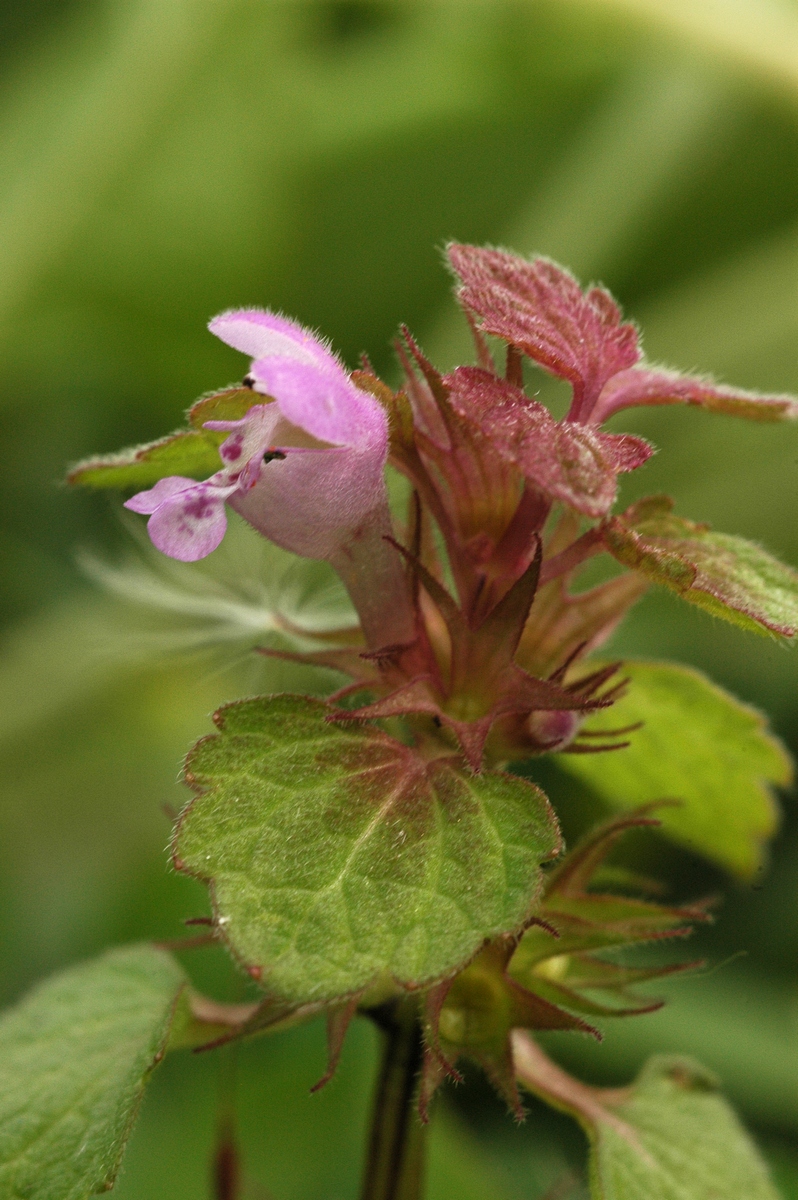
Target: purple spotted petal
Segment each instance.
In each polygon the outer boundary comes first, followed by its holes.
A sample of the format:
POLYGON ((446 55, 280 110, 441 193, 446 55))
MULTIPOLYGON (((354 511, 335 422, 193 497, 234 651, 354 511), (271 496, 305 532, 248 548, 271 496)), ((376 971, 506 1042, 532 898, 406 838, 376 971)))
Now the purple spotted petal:
POLYGON ((148 532, 154 545, 166 555, 184 562, 196 561, 210 554, 221 543, 226 530, 225 499, 235 490, 234 486, 221 486, 208 480, 167 497, 154 511, 148 523, 148 532))
POLYGON ((238 481, 243 489, 255 485, 260 474, 262 461, 266 451, 273 447, 273 439, 276 427, 282 417, 277 403, 263 405, 254 405, 243 418, 233 421, 205 421, 205 428, 217 431, 229 431, 230 435, 219 448, 219 453, 231 482, 238 481))
POLYGON ((138 493, 124 503, 124 507, 134 512, 142 514, 152 514, 167 499, 179 493, 195 487, 196 481, 188 478, 176 476, 162 478, 150 489, 138 493))
POLYGON ((273 313, 257 309, 233 310, 220 314, 210 322, 208 328, 223 341, 255 360, 275 355, 322 367, 331 366, 341 370, 340 365, 326 343, 311 331, 295 322, 273 313))

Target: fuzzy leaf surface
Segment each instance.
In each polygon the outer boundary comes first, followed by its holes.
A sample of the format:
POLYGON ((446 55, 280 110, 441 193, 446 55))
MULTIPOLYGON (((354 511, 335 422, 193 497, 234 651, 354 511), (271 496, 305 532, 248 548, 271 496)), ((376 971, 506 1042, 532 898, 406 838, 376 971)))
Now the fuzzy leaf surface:
POLYGON ((0 1019, 0 1195, 31 1200, 81 1200, 112 1187, 148 1077, 165 1050, 179 996, 186 984, 182 969, 165 951, 142 945, 113 950, 94 960, 69 969, 38 986, 0 1019))
POLYGON ((637 1145, 632 1144, 620 1127, 603 1123, 594 1142, 591 1167, 591 1187, 597 1200, 737 1200, 744 1195, 749 1200, 778 1200, 762 1159, 710 1074, 693 1061, 662 1056, 649 1061, 633 1087, 629 1099, 613 1110, 616 1116, 636 1133, 637 1145))
POLYGON ((193 404, 187 413, 190 426, 215 442, 222 442, 227 436, 227 432, 204 429, 207 421, 233 421, 242 419, 254 404, 269 402, 270 398, 243 386, 229 388, 204 395, 193 404))
POLYGON ((664 832, 740 876, 749 878, 761 863, 764 843, 775 832, 777 813, 770 785, 788 785, 792 776, 791 762, 783 746, 767 729, 765 719, 693 669, 669 664, 634 662, 623 667, 632 684, 610 712, 593 715, 585 726, 591 730, 612 729, 644 722, 643 727, 628 734, 629 747, 598 755, 557 755, 558 766, 586 783, 614 808, 631 809, 658 799, 678 799, 680 805, 661 807, 656 814, 664 832))
POLYGON ((584 292, 570 273, 544 257, 528 261, 508 253, 467 245, 449 244, 449 261, 463 283, 457 295, 463 305, 482 318, 482 329, 517 346, 548 371, 571 382, 574 390, 574 419, 586 419, 606 381, 616 373, 635 364, 641 358, 635 326, 622 322, 620 311, 610 295, 603 288, 592 288, 584 292))
POLYGON ((711 531, 708 526, 677 517, 672 512, 672 502, 668 497, 656 496, 640 502, 620 517, 614 518, 604 526, 603 537, 608 550, 622 563, 639 571, 652 580, 677 592, 687 600, 728 621, 755 632, 793 638, 798 628, 798 572, 780 562, 760 547, 742 538, 711 531))
POLYGON ((219 471, 223 465, 217 449, 228 435, 224 432, 204 429, 204 422, 212 420, 237 420, 244 416, 253 403, 263 399, 247 388, 231 388, 202 398, 193 405, 189 413, 190 429, 180 430, 154 442, 124 450, 115 454, 93 457, 75 465, 68 474, 68 483, 94 489, 114 489, 149 488, 162 478, 175 475, 201 480, 219 471))
POLYGON ((108 489, 149 488, 162 478, 169 476, 180 476, 197 479, 204 479, 221 469, 222 464, 215 440, 196 429, 176 432, 154 442, 111 455, 89 459, 76 465, 69 473, 68 481, 72 484, 95 489, 108 489))
POLYGON ((198 794, 182 816, 175 835, 176 865, 208 881, 219 926, 234 953, 270 992, 296 1004, 334 1000, 388 977, 408 986, 434 982, 465 963, 488 937, 520 928, 533 911, 541 889, 541 863, 558 853, 560 838, 554 815, 543 793, 523 781, 498 773, 471 775, 458 755, 429 761, 372 726, 331 724, 325 704, 300 696, 261 697, 226 706, 215 717, 221 733, 202 740, 189 756, 185 777, 198 794))
POLYGON ((520 389, 488 372, 477 367, 459 367, 446 378, 452 406, 462 419, 472 424, 506 462, 510 463, 545 493, 575 508, 589 517, 602 517, 611 507, 616 497, 618 472, 632 471, 645 463, 652 453, 651 447, 641 439, 626 435, 603 434, 585 424, 572 421, 556 422, 544 405, 528 398, 520 389))
POLYGON ((789 395, 767 395, 717 384, 711 380, 658 368, 641 368, 636 366, 616 374, 606 385, 592 414, 592 420, 597 424, 604 422, 614 413, 628 407, 643 405, 651 406, 681 403, 699 406, 709 411, 760 422, 798 419, 798 399, 789 395))
POLYGON ((522 1081, 545 1100, 573 1114, 584 1128, 590 1141, 590 1181, 592 1200, 742 1200, 779 1200, 758 1151, 719 1091, 716 1079, 695 1061, 676 1056, 656 1056, 649 1060, 630 1089, 592 1089, 564 1074, 534 1047, 515 1040, 515 1063, 522 1081))

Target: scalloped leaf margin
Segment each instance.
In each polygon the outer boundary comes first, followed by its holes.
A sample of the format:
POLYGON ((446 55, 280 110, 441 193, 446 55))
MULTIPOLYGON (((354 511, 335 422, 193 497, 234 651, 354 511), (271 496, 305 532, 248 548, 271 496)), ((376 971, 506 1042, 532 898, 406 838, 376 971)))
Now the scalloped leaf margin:
POLYGON ((234 954, 270 993, 296 1005, 330 1001, 385 983, 411 989, 429 985, 463 967, 489 937, 520 930, 534 913, 542 888, 541 864, 558 854, 562 842, 552 808, 541 791, 526 781, 494 771, 474 776, 457 754, 430 760, 370 725, 341 726, 325 720, 331 710, 322 702, 298 695, 250 699, 226 706, 214 717, 220 732, 201 741, 187 758, 186 779, 198 794, 183 813, 175 833, 174 856, 177 867, 208 882, 216 923, 234 954))

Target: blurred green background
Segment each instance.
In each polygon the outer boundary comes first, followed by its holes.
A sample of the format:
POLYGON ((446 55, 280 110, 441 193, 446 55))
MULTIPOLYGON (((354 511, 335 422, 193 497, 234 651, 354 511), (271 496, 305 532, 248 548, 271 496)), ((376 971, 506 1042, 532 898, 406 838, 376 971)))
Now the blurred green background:
MULTIPOLYGON (((229 305, 260 304, 278 308, 328 333, 353 366, 363 349, 388 378, 396 377, 390 339, 404 320, 443 367, 470 354, 439 253, 448 237, 546 253, 611 288, 643 329, 649 358, 757 389, 798 391, 798 7, 795 0, 530 0, 526 3, 367 3, 356 0, 3 0, 0 6, 0 375, 3 428, 0 692, 2 699, 0 994, 7 1003, 39 976, 123 939, 181 936, 182 919, 208 910, 202 889, 166 870, 167 808, 182 804, 177 764, 219 702, 253 690, 319 686, 254 662, 249 647, 268 632, 268 602, 277 594, 308 614, 324 573, 297 571, 239 528, 205 568, 173 571, 138 546, 115 501, 65 492, 60 484, 66 461, 164 434, 199 393, 241 377, 243 360, 204 331, 207 318, 229 305), (97 558, 124 564, 113 595, 96 586, 97 558)), ((652 1050, 688 1050, 715 1068, 767 1152, 785 1195, 798 1198, 798 816, 790 796, 769 872, 751 888, 731 885, 697 861, 659 845, 687 894, 729 888, 716 928, 699 942, 717 972, 669 986, 672 1002, 661 1014, 616 1024, 600 1049, 560 1037, 556 1053, 589 1078, 624 1081, 652 1050)), ((323 1030, 316 1024, 240 1049, 241 1130, 250 1197, 340 1200, 356 1195, 360 1146, 374 1063, 372 1031, 356 1024, 337 1079, 317 1098, 307 1092, 323 1068, 323 1030)), ((749 537, 798 564, 798 431, 671 409, 629 414, 623 423, 663 447, 628 492, 669 490, 682 513, 749 537)), ((441 1103, 433 1132, 431 1198, 539 1198, 574 1170, 585 1152, 578 1131, 540 1108, 517 1130, 477 1076, 441 1103)), ((794 652, 742 634, 662 595, 647 597, 615 640, 619 652, 691 662, 770 714, 779 733, 798 749, 798 662, 794 652)), ((206 1196, 217 1072, 212 1056, 181 1056, 160 1070, 133 1139, 118 1194, 148 1200, 206 1196)), ((235 997, 244 986, 213 951, 185 958, 203 987, 235 997)))

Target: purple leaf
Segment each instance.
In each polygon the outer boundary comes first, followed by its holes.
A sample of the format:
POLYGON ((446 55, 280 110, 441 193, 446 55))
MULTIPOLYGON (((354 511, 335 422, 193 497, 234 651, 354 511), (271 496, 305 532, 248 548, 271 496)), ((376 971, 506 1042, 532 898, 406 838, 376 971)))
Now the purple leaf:
POLYGON ((570 417, 585 421, 605 384, 616 373, 635 364, 641 356, 635 326, 622 322, 620 311, 607 291, 595 287, 584 293, 572 275, 544 257, 529 261, 509 253, 453 243, 448 248, 450 262, 463 282, 457 296, 466 308, 482 318, 482 329, 511 343, 553 374, 570 381, 575 392, 570 417))

